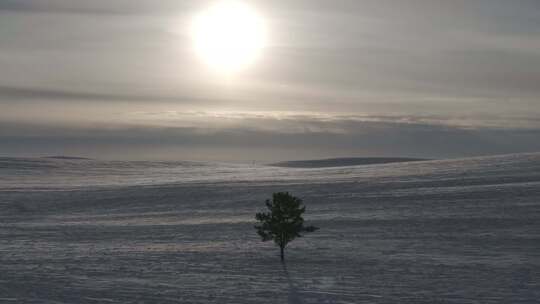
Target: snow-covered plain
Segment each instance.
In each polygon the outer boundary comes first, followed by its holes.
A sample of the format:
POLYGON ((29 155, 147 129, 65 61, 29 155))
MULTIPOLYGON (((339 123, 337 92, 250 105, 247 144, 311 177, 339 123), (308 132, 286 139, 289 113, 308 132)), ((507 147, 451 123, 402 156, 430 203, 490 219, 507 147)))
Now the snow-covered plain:
POLYGON ((333 168, 299 169, 233 164, 181 162, 109 162, 89 160, 0 158, 0 303, 538 303, 540 299, 540 154, 517 154, 502 156, 333 168), (280 264, 278 250, 270 243, 261 243, 253 228, 255 212, 263 209, 263 201, 276 191, 288 191, 303 198, 308 208, 306 220, 322 229, 291 243, 286 252, 286 269, 280 264))

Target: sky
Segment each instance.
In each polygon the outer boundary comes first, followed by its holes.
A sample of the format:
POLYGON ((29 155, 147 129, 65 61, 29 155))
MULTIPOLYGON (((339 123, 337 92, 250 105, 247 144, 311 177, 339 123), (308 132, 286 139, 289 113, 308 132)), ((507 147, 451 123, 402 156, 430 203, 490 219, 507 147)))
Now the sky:
POLYGON ((536 0, 300 0, 244 1, 265 23, 266 43, 253 63, 233 73, 221 73, 204 63, 195 51, 191 28, 195 16, 211 7, 216 1, 132 0, 0 0, 0 156, 72 155, 108 159, 174 159, 183 160, 268 161, 354 156, 389 156, 443 158, 540 151, 540 2, 536 0))

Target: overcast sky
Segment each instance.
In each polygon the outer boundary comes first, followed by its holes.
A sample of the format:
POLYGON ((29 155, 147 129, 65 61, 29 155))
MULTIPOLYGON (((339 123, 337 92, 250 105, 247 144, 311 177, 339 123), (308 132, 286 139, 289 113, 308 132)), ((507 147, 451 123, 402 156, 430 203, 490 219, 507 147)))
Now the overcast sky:
POLYGON ((209 7, 213 1, 145 0, 0 0, 0 156, 78 155, 110 159, 133 159, 250 160, 265 161, 342 156, 400 156, 441 158, 504 153, 540 151, 540 1, 536 0, 303 0, 245 1, 264 18, 268 31, 267 44, 256 62, 234 75, 225 77, 212 71, 195 54, 189 29, 193 16, 209 7))

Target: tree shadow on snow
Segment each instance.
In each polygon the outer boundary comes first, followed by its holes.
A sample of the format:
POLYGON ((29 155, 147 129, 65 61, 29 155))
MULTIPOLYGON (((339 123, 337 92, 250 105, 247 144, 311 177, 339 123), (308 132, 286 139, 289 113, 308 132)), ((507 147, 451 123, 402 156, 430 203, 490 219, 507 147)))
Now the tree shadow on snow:
POLYGON ((301 304, 303 303, 299 295, 298 290, 294 284, 287 269, 286 263, 283 262, 282 264, 285 276, 287 280, 288 286, 289 284, 288 303, 291 304, 301 304))

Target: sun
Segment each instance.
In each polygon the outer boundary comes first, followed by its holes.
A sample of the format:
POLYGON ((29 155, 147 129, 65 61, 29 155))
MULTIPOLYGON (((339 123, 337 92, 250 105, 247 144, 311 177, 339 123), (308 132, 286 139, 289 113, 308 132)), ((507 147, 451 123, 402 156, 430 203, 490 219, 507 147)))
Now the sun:
POLYGON ((266 29, 262 18, 251 8, 242 2, 232 1, 223 1, 217 3, 201 13, 195 16, 193 20, 191 33, 196 53, 206 64, 220 72, 233 72, 242 69, 256 61, 266 43, 266 29))

